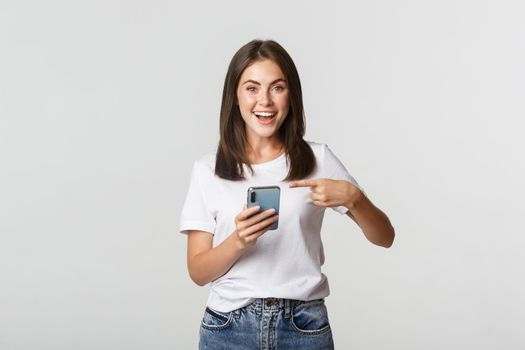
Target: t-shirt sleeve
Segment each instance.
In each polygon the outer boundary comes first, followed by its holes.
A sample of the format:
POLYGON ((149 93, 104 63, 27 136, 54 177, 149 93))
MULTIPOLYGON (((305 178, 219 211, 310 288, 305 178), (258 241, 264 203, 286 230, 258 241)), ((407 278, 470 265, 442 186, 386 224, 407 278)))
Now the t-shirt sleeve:
MULTIPOLYGON (((338 180, 345 180, 351 183, 362 191, 362 193, 366 196, 364 189, 360 186, 353 176, 349 173, 343 164, 335 155, 325 143, 324 148, 324 157, 323 161, 324 167, 324 172, 326 177, 331 179, 338 180)), ((348 210, 345 206, 331 207, 331 209, 338 212, 341 214, 345 214, 348 210)))
POLYGON ((179 231, 183 234, 187 234, 189 230, 196 230, 205 231, 214 234, 216 223, 215 215, 211 212, 205 195, 206 190, 202 187, 207 170, 197 161, 193 165, 189 187, 180 217, 180 222, 179 231))

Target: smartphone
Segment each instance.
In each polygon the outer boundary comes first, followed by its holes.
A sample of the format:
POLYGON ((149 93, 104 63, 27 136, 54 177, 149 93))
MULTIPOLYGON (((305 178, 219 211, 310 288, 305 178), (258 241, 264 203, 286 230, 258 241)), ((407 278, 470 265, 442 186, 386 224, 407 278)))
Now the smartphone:
MULTIPOLYGON (((273 208, 275 209, 275 214, 279 214, 280 188, 277 186, 263 186, 261 187, 252 187, 248 188, 247 193, 247 207, 260 206, 260 212, 273 208)), ((278 220, 272 224, 269 230, 274 230, 278 228, 278 220)))

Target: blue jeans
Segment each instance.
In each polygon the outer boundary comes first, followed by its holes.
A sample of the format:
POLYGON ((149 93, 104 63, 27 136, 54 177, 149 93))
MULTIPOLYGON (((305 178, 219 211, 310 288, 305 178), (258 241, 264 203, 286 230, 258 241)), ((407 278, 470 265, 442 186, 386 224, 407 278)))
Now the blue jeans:
POLYGON ((264 299, 257 299, 252 303, 242 308, 229 312, 219 312, 206 307, 200 329, 199 349, 223 350, 291 350, 295 349, 306 350, 329 350, 334 349, 333 339, 324 299, 309 301, 302 301, 285 299, 268 298, 264 299))

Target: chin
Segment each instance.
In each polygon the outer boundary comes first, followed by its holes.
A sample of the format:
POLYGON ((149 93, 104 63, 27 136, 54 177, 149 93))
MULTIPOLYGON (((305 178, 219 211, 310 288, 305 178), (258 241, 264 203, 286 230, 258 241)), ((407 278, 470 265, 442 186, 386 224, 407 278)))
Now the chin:
POLYGON ((256 132, 256 133, 258 136, 267 138, 272 137, 275 133, 275 131, 273 130, 269 132, 268 131, 264 132, 256 132))

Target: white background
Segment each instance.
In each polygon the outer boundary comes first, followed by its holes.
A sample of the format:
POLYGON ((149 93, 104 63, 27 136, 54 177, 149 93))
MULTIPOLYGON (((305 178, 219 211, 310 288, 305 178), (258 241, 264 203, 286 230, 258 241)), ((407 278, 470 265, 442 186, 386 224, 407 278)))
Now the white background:
POLYGON ((327 260, 324 267, 333 293, 326 299, 337 349, 525 349, 525 271, 523 215, 524 186, 525 6, 522 1, 258 1, 99 1, 1 1, 0 6, 0 350, 167 349, 196 349, 199 324, 207 297, 207 288, 193 285, 186 271, 186 238, 178 233, 178 223, 193 160, 216 148, 222 85, 229 61, 236 50, 253 38, 275 39, 285 47, 297 65, 303 86, 308 140, 327 143, 376 204, 389 215, 397 233, 393 248, 386 249, 370 244, 352 220, 327 210, 323 232, 327 260))

